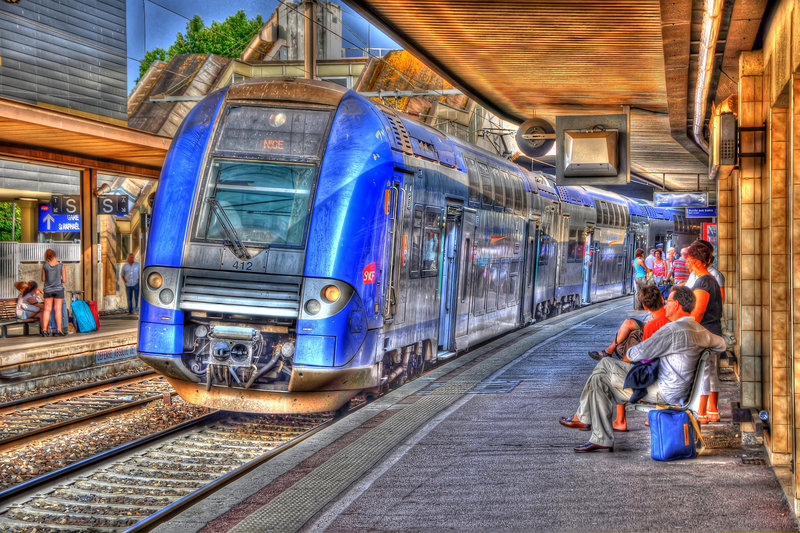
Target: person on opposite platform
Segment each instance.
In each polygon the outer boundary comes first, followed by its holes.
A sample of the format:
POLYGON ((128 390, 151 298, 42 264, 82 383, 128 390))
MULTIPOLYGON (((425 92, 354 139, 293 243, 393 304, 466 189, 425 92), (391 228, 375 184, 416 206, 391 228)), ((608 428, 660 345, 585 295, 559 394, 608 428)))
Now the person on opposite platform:
MULTIPOLYGON (((666 317, 671 322, 661 328, 647 340, 630 349, 627 356, 633 362, 660 358, 660 369, 657 381, 648 387, 643 400, 654 403, 671 404, 683 404, 689 396, 699 358, 703 351, 708 348, 719 351, 725 348, 725 341, 696 322, 690 314, 695 305, 695 297, 690 289, 681 286, 672 288, 665 305, 666 317)), ((614 433, 612 425, 613 405, 627 401, 631 394, 631 389, 622 389, 625 378, 633 364, 610 357, 605 357, 597 363, 582 392, 578 409, 574 416, 560 418, 559 423, 563 426, 591 432, 589 441, 572 449, 577 453, 614 450, 614 433)))
POLYGON ((127 262, 123 265, 121 274, 126 286, 126 293, 128 304, 128 313, 132 315, 138 312, 138 304, 140 285, 140 267, 139 263, 135 261, 134 253, 130 253, 127 258, 127 262))

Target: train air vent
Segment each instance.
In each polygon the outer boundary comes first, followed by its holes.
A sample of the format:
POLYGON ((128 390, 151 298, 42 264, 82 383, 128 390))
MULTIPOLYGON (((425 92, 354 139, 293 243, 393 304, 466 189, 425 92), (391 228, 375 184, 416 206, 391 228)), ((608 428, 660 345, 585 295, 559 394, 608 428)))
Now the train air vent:
POLYGON ((275 276, 229 273, 220 273, 187 269, 181 293, 180 309, 185 310, 195 310, 255 316, 294 318, 299 317, 300 295, 300 279, 292 276, 275 276))
POLYGON ((395 147, 399 150, 410 155, 413 153, 413 150, 410 137, 401 119, 397 116, 390 113, 384 110, 384 114, 389 121, 392 129, 395 147))

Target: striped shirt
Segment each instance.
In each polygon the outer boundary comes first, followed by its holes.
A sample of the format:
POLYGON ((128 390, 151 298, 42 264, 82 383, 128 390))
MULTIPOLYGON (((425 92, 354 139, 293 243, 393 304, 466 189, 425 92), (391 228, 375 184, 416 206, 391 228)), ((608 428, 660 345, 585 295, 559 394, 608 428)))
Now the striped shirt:
POLYGON ((676 284, 678 283, 687 281, 689 277, 690 273, 686 263, 686 260, 682 258, 678 258, 673 261, 672 269, 674 276, 674 280, 676 284))

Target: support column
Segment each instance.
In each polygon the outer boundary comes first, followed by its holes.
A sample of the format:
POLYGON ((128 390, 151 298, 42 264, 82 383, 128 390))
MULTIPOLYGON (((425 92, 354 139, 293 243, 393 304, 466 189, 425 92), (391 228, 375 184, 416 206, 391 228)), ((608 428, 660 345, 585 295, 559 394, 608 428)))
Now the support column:
MULTIPOLYGON (((739 301, 731 300, 738 343, 736 349, 740 364, 741 406, 761 408, 764 390, 769 391, 768 383, 763 374, 762 311, 762 289, 761 274, 762 234, 761 227, 762 179, 765 169, 765 159, 747 157, 742 159, 738 176, 737 198, 733 203, 737 205, 736 220, 736 229, 740 246, 735 252, 739 293, 739 301)), ((764 82, 763 62, 761 52, 745 52, 740 55, 739 124, 743 127, 759 127, 764 125, 767 99, 765 93, 768 84, 764 82)), ((759 132, 742 132, 742 152, 766 152, 766 134, 759 132)))
POLYGON ((792 456, 791 422, 791 393, 789 355, 789 290, 788 277, 789 251, 787 206, 788 174, 790 155, 787 131, 789 112, 787 108, 772 107, 770 115, 770 167, 767 209, 763 214, 762 220, 769 231, 769 251, 762 256, 765 260, 764 274, 769 280, 769 297, 766 302, 769 310, 772 396, 770 409, 770 444, 773 465, 790 464, 792 456))
POLYGON ((317 50, 318 46, 316 18, 316 0, 304 0, 304 14, 305 18, 304 25, 304 66, 306 79, 316 79, 317 67, 317 50))
POLYGON ((86 169, 81 172, 80 190, 81 194, 81 238, 82 288, 85 300, 95 300, 95 274, 97 262, 97 253, 95 244, 96 228, 96 200, 95 194, 97 183, 97 169, 86 169))

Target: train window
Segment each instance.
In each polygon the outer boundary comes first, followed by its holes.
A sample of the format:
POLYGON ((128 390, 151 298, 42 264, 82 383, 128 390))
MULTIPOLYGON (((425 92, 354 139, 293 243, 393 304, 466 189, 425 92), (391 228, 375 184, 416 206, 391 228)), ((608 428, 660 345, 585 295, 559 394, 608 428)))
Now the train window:
POLYGON ((498 301, 497 308, 500 309, 506 308, 508 304, 507 300, 509 276, 508 267, 508 263, 502 263, 499 267, 498 290, 498 301))
POLYGON ((465 158, 468 170, 469 186, 469 206, 477 206, 480 204, 481 196, 481 184, 478 169, 475 161, 469 158, 465 158))
POLYGON ((524 207, 525 203, 525 190, 523 185, 518 176, 512 174, 511 179, 516 191, 514 208, 517 213, 526 216, 523 212, 524 207))
POLYGON ((519 274, 522 264, 519 260, 514 262, 510 263, 509 274, 509 278, 507 298, 508 305, 513 305, 518 303, 519 291, 519 274))
POLYGON ((576 229, 571 229, 569 235, 567 261, 569 263, 583 262, 584 258, 584 251, 585 245, 581 237, 580 231, 576 229))
POLYGON ((502 172, 497 169, 492 169, 492 173, 494 180, 494 205, 502 209, 506 205, 505 194, 505 180, 502 172))
POLYGON ((505 171, 502 172, 505 184, 506 192, 506 211, 516 212, 517 210, 516 206, 517 202, 517 192, 514 181, 512 179, 505 171))
POLYGON ((196 235, 201 240, 224 241, 233 239, 224 228, 219 218, 223 215, 228 218, 235 231, 235 236, 243 242, 259 245, 275 245, 302 246, 310 207, 311 190, 316 172, 316 165, 212 159, 210 176, 202 194, 202 209, 196 235), (212 209, 208 200, 214 198, 220 210, 212 209))
POLYGON ((545 266, 548 264, 549 258, 553 253, 552 246, 552 238, 543 231, 541 234, 539 241, 539 247, 538 266, 545 266))
POLYGON ((327 111, 292 109, 281 109, 257 106, 230 106, 228 110, 217 138, 215 148, 219 151, 230 153, 288 156, 318 156, 331 114, 327 111))
POLYGON ((429 207, 425 211, 425 222, 423 234, 422 253, 422 269, 421 273, 423 277, 432 276, 437 276, 439 271, 441 223, 441 210, 429 207))
POLYGON ((414 209, 412 235, 411 257, 410 266, 410 274, 412 278, 419 277, 420 269, 420 253, 422 236, 423 218, 423 207, 415 204, 414 209))
POLYGON ((476 258, 473 267, 473 273, 472 277, 473 283, 473 315, 479 316, 485 313, 485 302, 486 280, 487 271, 485 262, 480 258, 476 258))
POLYGON ((484 208, 490 207, 493 205, 494 191, 493 185, 489 168, 486 164, 478 161, 478 166, 481 179, 482 189, 482 199, 481 201, 484 208))
POLYGON ((491 264, 488 270, 488 282, 486 306, 486 311, 493 311, 497 309, 498 288, 499 276, 498 264, 491 264))

